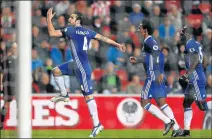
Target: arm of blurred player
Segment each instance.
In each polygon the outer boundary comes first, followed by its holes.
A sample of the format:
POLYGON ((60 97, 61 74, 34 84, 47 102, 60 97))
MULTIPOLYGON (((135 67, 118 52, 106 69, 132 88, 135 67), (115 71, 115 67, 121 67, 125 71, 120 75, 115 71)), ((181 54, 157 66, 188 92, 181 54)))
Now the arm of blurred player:
POLYGON ((190 67, 185 76, 187 76, 187 79, 191 74, 192 76, 192 74, 199 62, 199 57, 198 53, 194 52, 195 53, 191 53, 189 54, 190 60, 190 67))
POLYGON ((133 56, 132 55, 129 59, 131 63, 144 63, 144 58, 142 57, 137 58, 133 56))
POLYGON ((206 68, 208 64, 208 59, 205 53, 203 53, 203 67, 206 68))
POLYGON ((52 9, 54 8, 50 8, 47 13, 47 24, 49 35, 52 37, 61 37, 63 35, 61 31, 59 30, 55 30, 54 25, 53 27, 52 21, 51 21, 55 14, 56 13, 52 14, 52 9))
POLYGON ((119 51, 125 52, 126 51, 126 47, 125 46, 114 41, 108 38, 103 36, 103 35, 97 33, 95 37, 95 39, 96 39, 100 40, 104 42, 112 45, 115 46, 121 50, 119 51))

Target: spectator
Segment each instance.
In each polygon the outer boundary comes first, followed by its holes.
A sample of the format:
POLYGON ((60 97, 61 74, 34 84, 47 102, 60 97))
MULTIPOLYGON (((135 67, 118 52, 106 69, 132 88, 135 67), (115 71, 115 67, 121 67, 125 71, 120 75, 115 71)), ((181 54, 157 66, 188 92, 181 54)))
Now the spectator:
POLYGON ((58 1, 60 2, 56 4, 55 8, 56 16, 59 16, 65 14, 69 6, 69 1, 58 1))
POLYGON ((172 71, 177 71, 177 58, 175 57, 177 57, 174 53, 169 50, 169 48, 167 48, 167 46, 163 48, 162 47, 162 51, 164 55, 164 59, 165 63, 164 68, 164 72, 167 74, 171 72, 172 71))
POLYGON ((169 19, 170 18, 166 17, 165 16, 164 23, 160 24, 158 30, 159 30, 159 34, 160 38, 161 39, 165 40, 167 42, 172 41, 176 31, 175 32, 175 27, 171 24, 169 19))
POLYGON ((13 18, 12 14, 11 9, 10 7, 6 7, 2 9, 1 21, 1 25, 4 29, 5 28, 9 29, 13 27, 13 18))
POLYGON ((113 22, 114 21, 118 22, 123 19, 125 14, 124 15, 125 11, 125 6, 123 5, 123 1, 117 0, 118 1, 114 1, 114 6, 113 4, 110 8, 110 14, 113 22))
POLYGON ((143 12, 145 16, 148 17, 151 15, 152 15, 153 3, 153 1, 151 0, 150 0, 143 1, 144 5, 143 3, 144 6, 142 8, 142 14, 143 12))
POLYGON ((50 45, 47 40, 44 40, 40 43, 42 44, 36 47, 35 46, 35 50, 39 53, 39 57, 42 61, 44 63, 49 56, 50 58, 50 51, 49 50, 51 46, 50 45))
POLYGON ((37 8, 39 9, 35 9, 35 11, 34 15, 32 19, 32 24, 38 26, 40 26, 40 19, 42 14, 41 9, 37 8))
POLYGON ((46 73, 42 73, 41 78, 41 80, 38 85, 41 93, 55 93, 54 87, 50 84, 50 80, 48 74, 46 73))
POLYGON ((105 1, 99 0, 95 2, 91 5, 91 7, 93 11, 93 15, 94 17, 97 16, 101 18, 102 19, 103 19, 110 16, 110 1, 105 1))
POLYGON ((183 70, 185 70, 185 57, 184 53, 185 47, 186 46, 182 45, 181 44, 178 56, 178 71, 181 72, 183 70))
POLYGON ((92 8, 88 7, 86 13, 85 14, 86 20, 83 21, 83 24, 88 28, 92 29, 93 28, 92 23, 93 25, 93 19, 92 12, 92 8))
POLYGON ((212 52, 211 47, 212 34, 212 30, 208 28, 205 34, 203 34, 202 44, 204 52, 206 52, 207 55, 211 55, 212 52))
POLYGON ((161 15, 160 7, 157 5, 156 4, 153 8, 153 12, 151 16, 150 15, 151 19, 155 25, 155 28, 158 28, 161 23, 162 23, 161 18, 162 18, 161 15))
POLYGON ((174 26, 176 31, 180 31, 181 27, 182 29, 182 24, 181 13, 177 7, 176 5, 171 5, 170 8, 170 13, 169 11, 168 16, 171 22, 174 26))
POLYGON ((98 91, 99 90, 98 92, 100 93, 107 94, 111 94, 118 93, 120 91, 121 87, 121 83, 119 78, 116 74, 115 72, 115 68, 113 63, 109 62, 108 64, 107 62, 106 71, 105 75, 101 77, 99 82, 98 89, 99 87, 98 91))
POLYGON ((123 18, 121 18, 118 22, 118 33, 123 34, 123 32, 128 31, 131 25, 129 21, 128 15, 126 13, 123 18))
POLYGON ((43 71, 43 63, 41 59, 40 59, 36 50, 34 49, 32 49, 32 70, 33 76, 35 81, 39 81, 40 79, 41 74, 43 71))
MULTIPOLYGON (((129 77, 129 79, 130 81, 133 75, 138 75, 142 81, 145 80, 146 76, 145 74, 145 70, 142 63, 134 63, 134 64, 130 62, 127 62, 127 69, 129 77)), ((140 48, 135 48, 134 51, 133 57, 134 55, 137 59, 138 58, 141 56, 141 52, 140 48)))
POLYGON ((63 63, 64 62, 68 61, 72 59, 71 52, 70 48, 68 47, 67 46, 64 38, 60 38, 60 41, 58 45, 56 46, 58 47, 53 47, 50 53, 51 57, 53 61, 53 63, 55 66, 63 63))
POLYGON ((102 61, 99 48, 100 47, 99 45, 99 41, 95 40, 92 40, 90 50, 89 48, 88 55, 89 61, 93 61, 91 63, 92 69, 100 68, 101 66, 101 62, 102 64, 101 60, 102 61))
POLYGON ((180 93, 182 91, 182 87, 180 86, 179 82, 174 79, 176 79, 174 75, 172 73, 168 75, 166 83, 167 87, 167 92, 171 94, 172 92, 173 94, 180 93))
POLYGON ((51 80, 52 75, 53 63, 52 59, 48 58, 47 58, 45 62, 45 67, 46 65, 45 69, 46 67, 46 71, 48 75, 50 78, 51 80))
POLYGON ((141 11, 141 6, 138 4, 134 4, 133 7, 133 11, 131 14, 130 12, 129 19, 131 23, 132 24, 137 27, 141 22, 143 20, 144 16, 144 15, 141 11))
POLYGON ((211 94, 212 96, 212 74, 211 74, 208 76, 206 90, 207 90, 207 94, 211 94))
POLYGON ((140 94, 142 89, 142 87, 140 83, 140 77, 137 75, 133 75, 132 80, 127 86, 127 88, 126 93, 129 94, 140 94))
POLYGON ((63 15, 59 15, 61 16, 58 16, 57 21, 58 25, 55 27, 58 29, 64 29, 66 25, 65 18, 63 15))
POLYGON ((33 26, 32 29, 32 46, 33 48, 38 47, 43 39, 41 33, 40 35, 40 30, 38 26, 33 26))

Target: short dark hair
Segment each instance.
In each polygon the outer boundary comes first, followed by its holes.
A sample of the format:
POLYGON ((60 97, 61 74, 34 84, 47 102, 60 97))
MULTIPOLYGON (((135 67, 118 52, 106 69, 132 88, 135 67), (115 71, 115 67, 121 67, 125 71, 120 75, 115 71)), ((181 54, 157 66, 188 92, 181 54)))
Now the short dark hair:
POLYGON ((192 26, 188 25, 186 27, 185 25, 181 31, 181 35, 180 33, 181 37, 187 35, 185 34, 194 35, 194 28, 192 26))
POLYGON ((150 19, 144 18, 146 19, 143 19, 141 24, 143 28, 143 29, 147 29, 149 35, 152 35, 154 31, 155 27, 154 28, 154 24, 150 19))
POLYGON ((77 11, 76 11, 72 14, 76 14, 77 15, 76 20, 80 20, 80 23, 82 26, 83 22, 84 18, 85 18, 82 13, 81 13, 77 11))

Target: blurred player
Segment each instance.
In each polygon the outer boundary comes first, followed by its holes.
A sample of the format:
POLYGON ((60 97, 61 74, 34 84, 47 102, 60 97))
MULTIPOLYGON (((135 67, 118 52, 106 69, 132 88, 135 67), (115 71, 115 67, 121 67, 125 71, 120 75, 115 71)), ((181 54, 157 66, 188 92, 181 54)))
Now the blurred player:
POLYGON ((204 71, 204 67, 208 66, 207 65, 207 59, 205 53, 203 52, 201 44, 194 39, 192 33, 193 35, 193 28, 190 26, 185 26, 181 31, 181 39, 182 41, 186 41, 185 53, 186 73, 179 78, 179 81, 184 90, 185 97, 184 100, 183 104, 184 110, 184 127, 183 136, 190 136, 190 128, 192 117, 193 115, 191 106, 194 101, 195 101, 199 109, 203 111, 207 111, 208 109, 207 103, 206 100, 206 88, 205 90, 206 82, 206 77, 204 71))
POLYGON ((51 20, 54 16, 55 14, 56 13, 52 14, 52 8, 50 8, 47 13, 47 20, 49 35, 53 37, 65 37, 68 41, 70 47, 72 51, 73 61, 68 61, 62 65, 58 66, 53 69, 53 73, 55 80, 57 84, 60 89, 61 93, 60 95, 52 98, 51 100, 52 102, 63 101, 68 101, 69 97, 65 87, 64 80, 62 75, 74 75, 76 76, 88 106, 91 117, 92 115, 93 123, 93 129, 89 137, 94 137, 100 132, 103 130, 103 127, 99 121, 97 107, 96 103, 92 94, 93 93, 92 86, 91 75, 92 71, 89 60, 88 59, 87 52, 89 49, 89 44, 92 38, 93 39, 97 39, 103 41, 107 43, 115 46, 121 50, 123 52, 126 50, 125 46, 120 44, 89 29, 82 27, 83 15, 77 12, 76 12, 70 16, 69 21, 71 25, 62 30, 55 30, 51 20))
POLYGON ((172 135, 173 137, 177 136, 182 133, 182 131, 177 122, 171 109, 167 103, 166 102, 167 93, 166 90, 164 82, 164 56, 156 42, 152 36, 151 36, 154 31, 153 23, 149 20, 145 18, 139 26, 137 31, 141 33, 145 40, 144 41, 142 51, 142 58, 130 57, 130 60, 132 63, 139 62, 143 63, 146 73, 147 79, 146 77, 145 84, 141 93, 141 103, 142 107, 160 119, 165 123, 165 130, 163 134, 164 135, 166 135, 173 126, 173 130, 172 135), (150 103, 150 102, 151 97, 155 99, 160 109, 158 108, 154 105, 150 103))
POLYGON ((15 94, 15 80, 16 76, 15 71, 15 64, 17 60, 17 45, 15 42, 10 49, 6 52, 6 54, 3 53, 1 56, 0 67, 0 87, 0 91, 4 92, 3 93, 3 96, 4 104, 1 110, 0 116, 1 120, 0 125, 0 129, 3 129, 5 119, 7 112, 8 109, 11 101, 12 101, 13 97, 15 94))

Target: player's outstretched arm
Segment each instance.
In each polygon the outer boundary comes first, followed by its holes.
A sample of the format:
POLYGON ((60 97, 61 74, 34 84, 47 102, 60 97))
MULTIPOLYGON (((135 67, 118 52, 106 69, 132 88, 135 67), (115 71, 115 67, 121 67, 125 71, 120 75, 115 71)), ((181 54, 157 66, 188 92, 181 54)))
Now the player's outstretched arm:
POLYGON ((108 38, 103 36, 104 35, 98 34, 96 34, 95 39, 97 39, 105 42, 106 43, 110 44, 117 47, 118 48, 123 52, 127 51, 126 50, 126 47, 125 46, 114 41, 108 38))
POLYGON ((52 12, 53 8, 50 8, 47 13, 47 24, 49 35, 52 37, 58 37, 62 36, 62 32, 59 30, 55 30, 54 25, 53 27, 52 21, 51 21, 55 14, 56 13, 52 14, 52 12))

